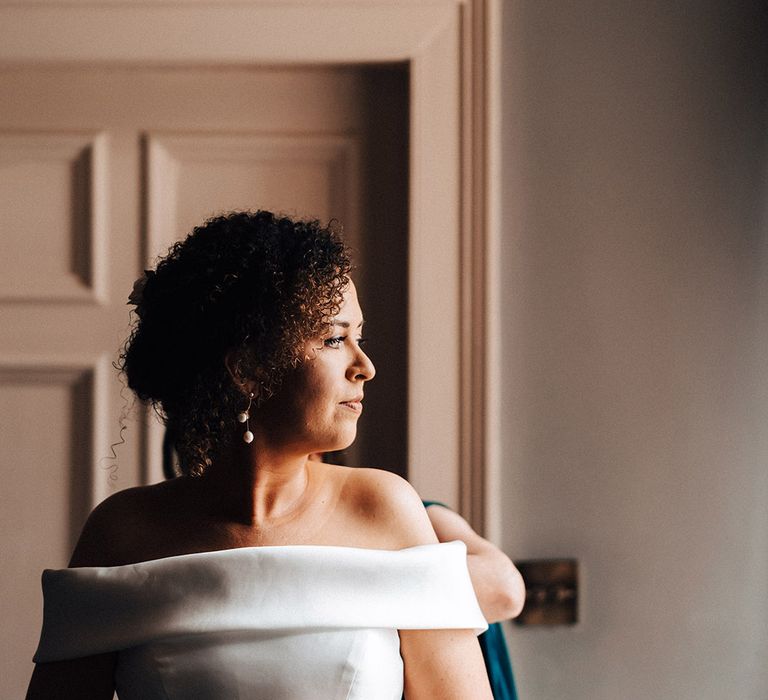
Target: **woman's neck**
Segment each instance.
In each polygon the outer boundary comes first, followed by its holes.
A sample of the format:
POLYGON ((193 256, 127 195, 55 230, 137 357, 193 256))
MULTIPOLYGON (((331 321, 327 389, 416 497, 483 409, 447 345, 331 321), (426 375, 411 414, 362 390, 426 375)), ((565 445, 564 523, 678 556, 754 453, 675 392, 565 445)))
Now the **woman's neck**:
POLYGON ((200 479, 201 495, 211 513, 241 523, 261 528, 283 523, 300 515, 311 501, 309 497, 312 489, 312 471, 307 455, 275 450, 255 441, 249 445, 234 443, 210 465, 200 479))

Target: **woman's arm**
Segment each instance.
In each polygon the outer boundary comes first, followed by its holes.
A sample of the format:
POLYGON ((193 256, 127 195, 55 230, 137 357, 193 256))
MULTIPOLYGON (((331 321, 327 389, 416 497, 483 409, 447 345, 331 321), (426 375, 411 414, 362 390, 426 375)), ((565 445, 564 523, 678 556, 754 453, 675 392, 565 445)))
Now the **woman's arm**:
POLYGON ((474 589, 483 614, 489 623, 516 617, 522 610, 525 600, 525 587, 522 577, 510 559, 498 548, 475 532, 464 518, 448 508, 436 504, 427 506, 427 513, 437 536, 440 542, 460 540, 467 544, 468 566, 474 589))
POLYGON ((404 693, 407 700, 492 700, 490 685, 475 631, 462 629, 442 630, 400 630, 401 653, 404 663, 404 693))
MULTIPOLYGON (((468 629, 437 629, 433 630, 400 630, 401 654, 404 664, 404 683, 406 700, 492 700, 489 681, 475 632, 468 629)), ((378 470, 356 469, 358 496, 366 514, 374 523, 389 548, 401 548, 437 543, 437 538, 420 498, 408 482, 393 474, 378 470)))

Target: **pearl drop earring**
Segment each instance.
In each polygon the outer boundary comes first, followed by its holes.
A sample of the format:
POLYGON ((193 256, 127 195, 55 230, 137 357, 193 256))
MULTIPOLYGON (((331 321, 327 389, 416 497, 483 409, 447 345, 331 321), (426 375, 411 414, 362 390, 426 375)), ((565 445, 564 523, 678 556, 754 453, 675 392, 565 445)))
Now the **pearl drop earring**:
POLYGON ((249 392, 249 402, 245 411, 238 413, 237 420, 240 423, 245 423, 246 430, 243 435, 244 442, 249 444, 253 441, 254 437, 253 433, 250 431, 249 426, 250 410, 254 396, 254 392, 249 392))

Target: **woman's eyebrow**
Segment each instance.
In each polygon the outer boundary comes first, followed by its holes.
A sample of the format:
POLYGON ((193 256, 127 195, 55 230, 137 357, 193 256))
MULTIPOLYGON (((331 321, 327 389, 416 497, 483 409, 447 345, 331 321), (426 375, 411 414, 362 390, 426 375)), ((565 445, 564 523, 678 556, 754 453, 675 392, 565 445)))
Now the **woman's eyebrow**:
MULTIPOLYGON (((350 328, 352 324, 348 321, 344 320, 334 319, 333 322, 333 326, 339 326, 345 328, 350 328)), ((364 324, 364 320, 361 320, 357 327, 359 330, 364 324)))

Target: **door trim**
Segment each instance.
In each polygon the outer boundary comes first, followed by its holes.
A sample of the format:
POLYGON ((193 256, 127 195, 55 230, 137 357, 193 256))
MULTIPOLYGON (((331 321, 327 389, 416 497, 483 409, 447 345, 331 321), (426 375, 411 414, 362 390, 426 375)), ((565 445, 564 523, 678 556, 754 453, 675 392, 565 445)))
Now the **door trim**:
POLYGON ((409 269, 409 473, 415 488, 427 498, 442 500, 459 509, 478 531, 487 532, 499 519, 491 499, 500 470, 498 411, 498 394, 500 365, 497 285, 500 137, 498 126, 500 0, 355 0, 305 0, 220 2, 192 0, 159 3, 154 0, 63 0, 25 3, 0 2, 0 65, 73 63, 148 66, 347 64, 378 62, 409 62, 411 70, 410 216, 409 269))

